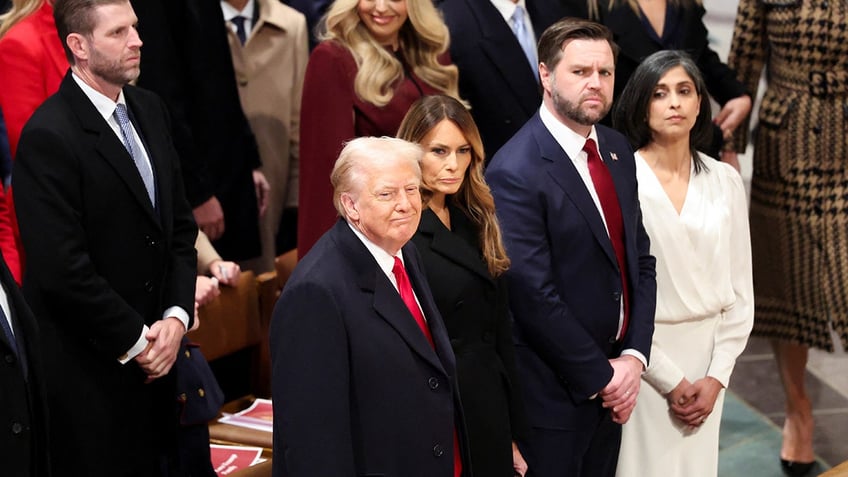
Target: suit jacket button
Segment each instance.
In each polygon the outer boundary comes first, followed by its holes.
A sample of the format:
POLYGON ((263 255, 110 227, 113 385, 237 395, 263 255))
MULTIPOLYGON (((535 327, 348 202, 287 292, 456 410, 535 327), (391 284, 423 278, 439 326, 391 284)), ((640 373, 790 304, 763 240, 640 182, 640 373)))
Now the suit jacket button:
POLYGON ((617 340, 615 336, 613 336, 609 338, 608 341, 609 344, 612 344, 616 343, 617 340))
POLYGON ((487 331, 483 333, 483 341, 486 343, 492 343, 494 340, 494 335, 491 331, 487 331))
POLYGON ((4 359, 8 364, 12 364, 15 363, 15 359, 14 355, 10 354, 6 354, 4 359))
POLYGON ((620 300, 621 296, 621 292, 615 291, 617 292, 613 292, 613 297, 614 301, 618 302, 620 300))
POLYGON ((439 381, 436 377, 432 377, 428 379, 428 384, 431 390, 436 390, 439 386, 440 385, 439 381))
POLYGON ((455 303, 454 309, 457 310, 463 307, 464 303, 464 301, 462 300, 460 300, 455 303))
POLYGON ((437 444, 433 447, 433 455, 436 457, 441 457, 444 455, 444 451, 441 445, 437 444))
POLYGON ((12 433, 16 435, 20 434, 23 430, 23 426, 19 423, 18 422, 14 422, 11 427, 11 429, 12 433))
POLYGON ((144 287, 147 292, 152 292, 154 288, 153 283, 153 282, 149 280, 144 283, 144 287))

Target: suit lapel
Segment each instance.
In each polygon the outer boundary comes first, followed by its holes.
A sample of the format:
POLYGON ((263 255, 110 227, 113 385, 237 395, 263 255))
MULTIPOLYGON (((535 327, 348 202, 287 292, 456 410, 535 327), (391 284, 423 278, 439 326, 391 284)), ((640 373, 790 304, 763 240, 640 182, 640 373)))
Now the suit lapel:
POLYGON ((608 167, 617 193, 622 214, 625 248, 627 252, 627 261, 629 270, 638 270, 638 254, 635 253, 636 221, 631 218, 640 216, 640 211, 636 209, 637 203, 631 200, 623 193, 628 190, 627 184, 632 181, 632 169, 626 167, 625 162, 614 158, 620 157, 632 158, 632 152, 627 144, 622 142, 614 143, 606 139, 606 132, 598 126, 597 130, 600 147, 600 153, 608 167), (634 244, 631 248, 630 244, 634 244))
POLYGON ((593 235, 612 263, 617 267, 617 260, 609 237, 600 214, 583 180, 569 157, 562 149, 544 125, 537 113, 531 120, 537 122, 534 133, 542 154, 542 158, 548 161, 548 172, 552 178, 566 194, 585 219, 593 235))
POLYGON ((538 96, 531 93, 539 90, 540 86, 536 82, 529 64, 510 27, 490 1, 466 0, 469 8, 475 16, 482 33, 480 43, 481 47, 489 61, 493 64, 513 92, 520 100, 520 105, 532 105, 530 109, 525 111, 528 115, 533 113, 533 109, 538 107, 538 96), (522 70, 526 74, 519 74, 522 70))
MULTIPOLYGON (((149 108, 139 104, 138 91, 133 87, 124 88, 125 97, 132 111, 139 134, 143 139, 153 170, 158 212, 157 217, 171 217, 171 211, 173 187, 170 164, 166 158, 171 157, 167 149, 168 145, 167 138, 161 137, 161 127, 156 128, 157 120, 151 116, 149 108)), ((150 203, 139 174, 139 180, 144 194, 145 204, 150 203)), ((170 221, 163 220, 163 227, 169 232, 170 221)), ((157 121, 161 122, 161 118, 157 121)))
MULTIPOLYGON (((363 292, 373 294, 373 307, 377 314, 393 328, 414 352, 438 369, 444 369, 439 359, 401 298, 398 292, 380 268, 370 253, 350 229, 346 222, 341 220, 334 226, 339 245, 345 250, 345 256, 350 260, 354 270, 358 272, 357 285, 363 292)), ((413 273, 407 269, 414 288, 413 273)), ((424 308, 425 317, 428 316, 428 310, 424 308)))
MULTIPOLYGON (((427 284, 424 271, 418 265, 418 253, 413 253, 414 245, 410 242, 403 249, 404 262, 412 285, 425 317, 432 336, 440 364, 447 374, 453 375, 455 367, 455 362, 448 334, 427 284)), ((423 333, 419 330, 419 334, 423 337, 423 333)))
POLYGON ((129 189, 145 213, 156 223, 160 223, 147 194, 144 184, 131 156, 121 141, 100 114, 85 94, 79 87, 68 72, 60 87, 60 92, 69 103, 73 112, 78 118, 82 127, 95 140, 95 148, 105 161, 110 164, 129 189))
POLYGON ((454 207, 449 206, 453 231, 447 229, 430 209, 423 210, 419 231, 426 235, 432 237, 430 245, 431 250, 452 262, 478 275, 485 280, 492 282, 492 278, 476 250, 461 236, 470 225, 462 212, 454 207))

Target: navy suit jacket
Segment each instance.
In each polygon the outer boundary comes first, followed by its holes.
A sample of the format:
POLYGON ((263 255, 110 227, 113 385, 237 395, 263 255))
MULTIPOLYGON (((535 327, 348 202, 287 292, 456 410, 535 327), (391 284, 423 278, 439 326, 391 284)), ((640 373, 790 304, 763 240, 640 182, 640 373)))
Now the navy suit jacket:
MULTIPOLYGON (((530 65, 509 25, 489 0, 446 0, 439 5, 451 34, 450 54, 452 61, 460 70, 459 81, 460 95, 472 105, 471 113, 480 131, 487 157, 491 158, 504 143, 535 113, 542 101, 541 90, 534 76, 530 65)), ((556 2, 549 0, 526 0, 527 8, 537 40, 548 26, 567 14, 565 9, 556 2)))
POLYGON ((649 254, 649 240, 641 220, 632 150, 624 136, 606 127, 597 126, 600 152, 612 175, 622 209, 627 259, 626 275, 631 287, 630 323, 623 340, 616 342, 622 286, 616 258, 600 214, 573 163, 543 124, 538 113, 494 156, 485 176, 491 187, 512 267, 507 273, 511 308, 515 318, 516 357, 525 397, 528 416, 532 426, 559 429, 578 429, 597 416, 596 402, 588 400, 609 382, 613 372, 608 360, 617 356, 622 349, 636 349, 649 358, 655 306, 655 259, 649 254), (581 412, 590 405, 594 412, 581 412))
MULTIPOLYGON (((435 345, 434 351, 397 292, 376 261, 344 220, 339 220, 313 247, 297 266, 274 310, 270 333, 272 364, 272 391, 274 398, 274 477, 374 475, 417 477, 452 477, 454 428, 462 442, 464 432, 455 371, 455 360, 446 330, 427 285, 421 260, 412 242, 403 247, 405 267, 430 328, 435 345)), ((462 445, 465 475, 470 475, 466 447, 462 445)))

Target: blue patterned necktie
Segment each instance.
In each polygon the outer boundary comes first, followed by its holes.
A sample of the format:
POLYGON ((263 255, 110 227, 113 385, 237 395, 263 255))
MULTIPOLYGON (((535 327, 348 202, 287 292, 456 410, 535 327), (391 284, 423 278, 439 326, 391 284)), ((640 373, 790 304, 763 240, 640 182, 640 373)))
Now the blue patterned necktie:
POLYGON ((152 205, 155 207, 155 194, 153 173, 150 165, 143 155, 139 144, 135 141, 130 120, 127 111, 126 105, 117 103, 114 115, 120 127, 123 138, 124 145, 131 156, 141 177, 152 205))
POLYGON ((516 37, 529 63, 537 82, 539 81, 538 70, 538 64, 535 39, 532 34, 525 25, 525 9, 520 5, 516 5, 515 9, 510 22, 512 30, 516 37))

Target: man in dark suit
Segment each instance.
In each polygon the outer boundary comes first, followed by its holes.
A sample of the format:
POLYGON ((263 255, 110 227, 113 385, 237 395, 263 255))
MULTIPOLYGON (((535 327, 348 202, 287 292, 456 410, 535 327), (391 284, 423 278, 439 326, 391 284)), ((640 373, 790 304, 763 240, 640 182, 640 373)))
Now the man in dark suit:
POLYGON ((530 63, 514 30, 514 23, 519 20, 515 14, 516 10, 523 9, 525 28, 530 39, 530 46, 535 54, 536 39, 548 26, 568 13, 559 3, 551 0, 526 0, 526 9, 512 0, 445 0, 440 5, 451 35, 450 53, 452 62, 458 67, 460 95, 471 104, 471 113, 481 133, 487 158, 491 158, 504 143, 517 132, 536 111, 542 101, 536 62, 530 63))
POLYGON ((219 252, 228 259, 240 261, 260 256, 259 217, 267 200, 267 182, 259 169, 261 165, 256 141, 241 107, 234 70, 219 2, 187 0, 130 0, 139 19, 139 33, 145 40, 145 54, 142 58, 142 71, 137 85, 155 92, 164 99, 173 118, 174 143, 179 153, 186 194, 199 228, 205 232, 219 252))
POLYGON ((171 142, 169 122, 164 103, 152 93, 126 85, 138 76, 141 41, 135 28, 137 19, 128 0, 55 0, 53 13, 71 68, 57 92, 36 111, 23 130, 15 165, 14 179, 22 240, 28 255, 24 292, 41 326, 48 402, 51 414, 51 464, 53 476, 161 476, 175 466, 175 436, 177 424, 174 376, 169 372, 186 329, 191 327, 196 256, 192 245, 197 232, 183 190, 177 154, 171 142))
POLYGON ((331 175, 335 206, 342 217, 298 264, 276 306, 271 330, 272 392, 274 399, 274 477, 378 475, 414 477, 458 477, 467 458, 455 370, 455 361, 447 333, 428 287, 419 255, 410 241, 416 230, 421 215, 419 146, 395 138, 358 138, 345 145, 331 175))
POLYGON ((539 44, 540 72, 545 101, 537 114, 497 153, 485 175, 492 189, 512 267, 507 273, 515 325, 516 357, 530 423, 534 431, 521 448, 528 464, 530 477, 611 476, 615 473, 622 423, 626 422, 635 404, 642 370, 647 366, 653 330, 656 288, 654 259, 649 252, 649 240, 641 221, 633 154, 624 136, 597 124, 611 106, 614 77, 614 46, 607 28, 587 21, 565 18, 544 31, 539 44))
POLYGON ((48 475, 47 428, 47 413, 44 397, 37 324, 4 261, 0 257, 0 321, 0 354, 3 360, 0 369, 0 420, 3 424, 3 431, 0 435, 0 446, 3 456, 2 466, 5 474, 23 477, 42 477, 48 475))

